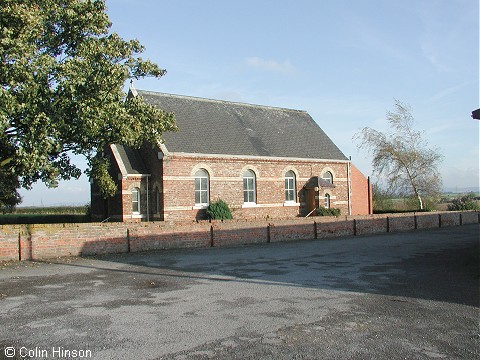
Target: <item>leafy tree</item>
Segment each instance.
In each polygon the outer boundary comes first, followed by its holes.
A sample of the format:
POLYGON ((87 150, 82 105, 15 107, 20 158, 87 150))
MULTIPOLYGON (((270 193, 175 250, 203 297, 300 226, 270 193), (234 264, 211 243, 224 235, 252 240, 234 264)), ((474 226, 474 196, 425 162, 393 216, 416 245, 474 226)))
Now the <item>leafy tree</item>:
MULTIPOLYGON (((20 183, 18 178, 11 167, 0 166, 0 212, 4 213, 13 211, 16 205, 17 205, 21 202, 21 198, 17 191, 20 186, 20 183)), ((8 149, 3 141, 0 141, 0 156, 7 153, 8 149)))
POLYGON ((437 148, 430 148, 422 133, 413 129, 414 120, 409 106, 395 99, 394 111, 387 111, 386 119, 390 126, 390 132, 386 134, 366 126, 353 138, 360 141, 358 147, 367 149, 373 156, 372 165, 376 174, 384 177, 391 193, 414 196, 418 202, 419 209, 424 210, 424 197, 437 195, 441 189, 441 179, 438 169, 442 156, 437 148))
POLYGON ((0 10, 0 166, 1 176, 7 176, 14 190, 16 185, 28 188, 39 179, 49 186, 56 186, 60 179, 78 178, 82 171, 71 163, 70 154, 86 156, 88 165, 87 174, 99 183, 104 196, 114 195, 115 185, 108 173, 108 160, 101 152, 108 144, 115 143, 138 147, 145 143, 156 143, 161 140, 162 132, 176 130, 174 116, 145 103, 141 97, 127 97, 123 89, 127 79, 137 79, 151 76, 159 78, 167 72, 149 61, 138 56, 144 49, 138 40, 123 40, 118 34, 109 32, 110 24, 104 0, 3 0, 0 10))
POLYGON ((0 212, 5 213, 14 211, 15 206, 21 202, 21 198, 17 190, 20 186, 19 183, 18 178, 11 174, 5 172, 0 167, 0 212))

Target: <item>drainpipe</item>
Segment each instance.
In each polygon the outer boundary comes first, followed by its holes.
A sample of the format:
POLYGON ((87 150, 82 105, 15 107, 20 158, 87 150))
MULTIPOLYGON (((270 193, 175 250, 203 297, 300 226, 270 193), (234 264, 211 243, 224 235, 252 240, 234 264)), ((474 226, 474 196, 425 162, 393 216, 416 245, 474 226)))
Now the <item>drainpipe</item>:
POLYGON ((369 214, 373 214, 372 194, 371 183, 370 176, 367 177, 368 196, 368 212, 369 214))
POLYGON ((150 221, 150 212, 149 195, 149 176, 151 175, 147 175, 146 179, 147 185, 146 192, 146 196, 147 214, 147 222, 150 221))
POLYGON ((348 193, 348 215, 351 215, 352 213, 351 194, 351 170, 350 166, 351 162, 351 155, 350 157, 350 161, 348 162, 347 163, 347 175, 348 193))

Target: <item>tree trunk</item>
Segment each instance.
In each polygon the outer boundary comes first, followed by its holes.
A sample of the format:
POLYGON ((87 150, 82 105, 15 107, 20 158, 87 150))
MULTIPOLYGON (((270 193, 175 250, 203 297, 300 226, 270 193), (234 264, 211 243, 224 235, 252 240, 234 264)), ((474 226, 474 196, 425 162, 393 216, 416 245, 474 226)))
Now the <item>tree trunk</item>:
POLYGON ((420 210, 423 210, 424 209, 423 204, 422 198, 421 197, 418 193, 417 195, 417 197, 419 204, 420 210))

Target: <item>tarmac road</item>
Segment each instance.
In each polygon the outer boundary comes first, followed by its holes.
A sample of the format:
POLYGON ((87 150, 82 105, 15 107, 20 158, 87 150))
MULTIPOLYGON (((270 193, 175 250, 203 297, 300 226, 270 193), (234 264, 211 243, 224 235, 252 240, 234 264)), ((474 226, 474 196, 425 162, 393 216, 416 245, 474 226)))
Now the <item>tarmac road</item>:
POLYGON ((85 258, 61 259, 51 262, 11 263, 0 265, 0 359, 42 358, 47 359, 83 358, 104 359, 451 359, 480 359, 479 298, 479 224, 433 230, 329 240, 316 240, 240 247, 166 251, 85 258))

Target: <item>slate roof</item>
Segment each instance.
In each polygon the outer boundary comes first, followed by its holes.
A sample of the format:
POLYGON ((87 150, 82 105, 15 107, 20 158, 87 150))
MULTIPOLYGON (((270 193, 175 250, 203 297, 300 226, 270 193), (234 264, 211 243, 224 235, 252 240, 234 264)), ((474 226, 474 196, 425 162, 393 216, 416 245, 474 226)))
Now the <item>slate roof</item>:
POLYGON ((126 174, 130 175, 141 174, 147 174, 149 173, 138 152, 138 151, 126 146, 116 144, 111 147, 115 157, 119 156, 121 158, 116 160, 120 160, 121 164, 125 167, 126 174))
POLYGON ((166 148, 170 152, 255 156, 339 160, 348 160, 345 156, 310 116, 307 112, 303 111, 233 102, 207 99, 138 90, 138 95, 143 97, 145 101, 165 111, 174 113, 179 131, 175 133, 163 133, 166 148))
POLYGON ((321 187, 324 188, 335 188, 336 186, 330 182, 324 179, 317 176, 313 176, 315 177, 311 177, 304 186, 304 187, 309 188, 321 187))

